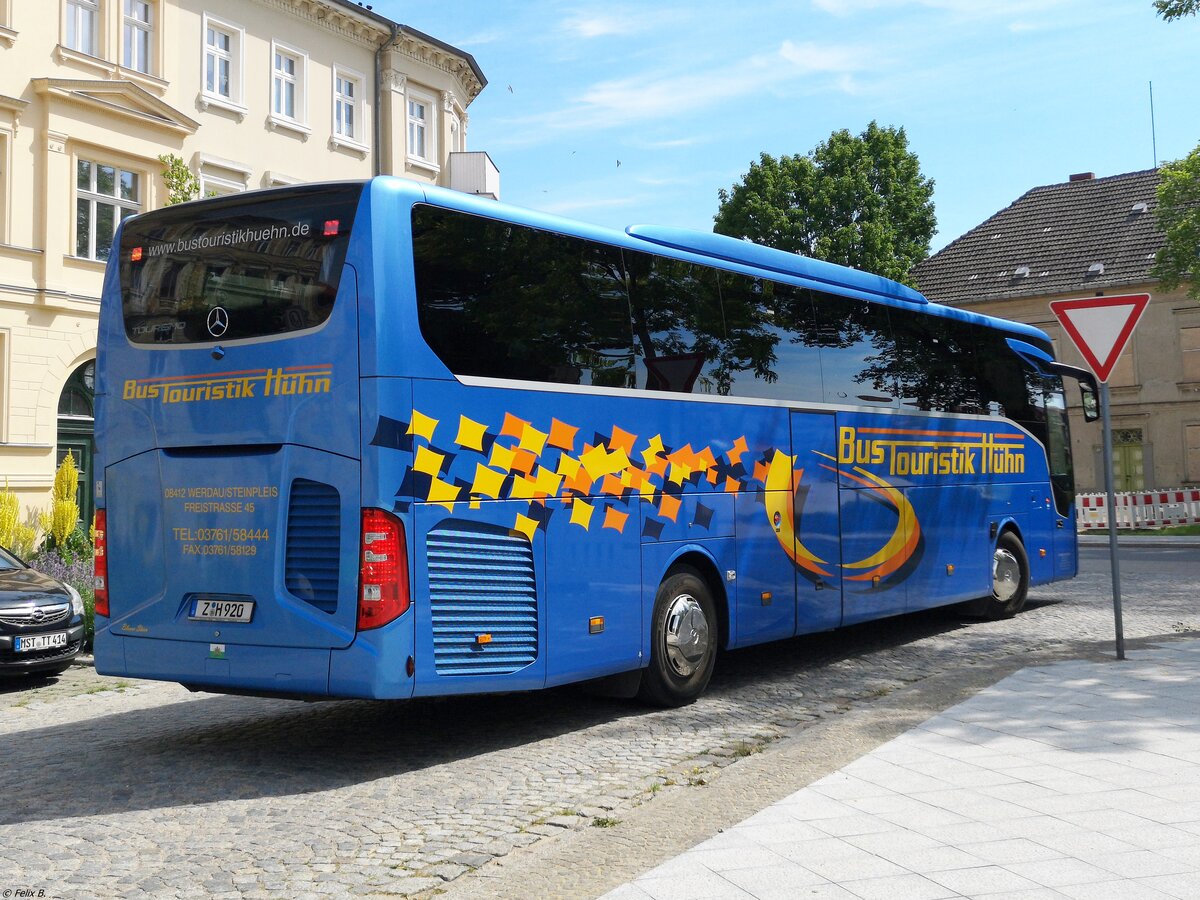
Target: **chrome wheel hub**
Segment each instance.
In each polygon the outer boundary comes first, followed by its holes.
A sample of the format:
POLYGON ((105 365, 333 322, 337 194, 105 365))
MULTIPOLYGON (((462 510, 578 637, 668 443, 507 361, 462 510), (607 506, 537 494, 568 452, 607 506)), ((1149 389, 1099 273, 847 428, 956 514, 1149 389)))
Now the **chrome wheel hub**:
POLYGON ((697 671, 704 659, 709 645, 709 624, 700 603, 689 594, 681 594, 672 601, 667 613, 665 628, 665 642, 666 658, 672 670, 679 676, 687 677, 697 671))
POLYGON ((997 548, 994 554, 993 563, 993 597, 1002 603, 1007 603, 1017 592, 1020 586, 1021 575, 1019 563, 1014 554, 1003 548, 997 548))

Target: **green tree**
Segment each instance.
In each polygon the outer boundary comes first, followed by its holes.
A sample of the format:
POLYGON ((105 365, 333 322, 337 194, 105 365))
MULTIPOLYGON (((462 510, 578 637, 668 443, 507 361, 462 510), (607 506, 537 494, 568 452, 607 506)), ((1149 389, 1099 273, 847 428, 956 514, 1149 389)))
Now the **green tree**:
POLYGON ((166 205, 173 205, 196 199, 200 196, 200 183, 198 177, 193 174, 181 158, 173 154, 164 154, 157 157, 163 165, 162 175, 168 191, 166 205))
POLYGON ((853 136, 845 129, 837 131, 807 155, 785 156, 777 159, 764 152, 739 183, 719 192, 720 206, 714 219, 716 232, 867 271, 908 283, 911 267, 927 256, 936 221, 932 199, 934 182, 921 174, 918 158, 909 150, 904 128, 880 127, 873 121, 861 135, 853 136))
POLYGON ((1152 274, 1160 279, 1163 289, 1172 290, 1185 281, 1190 281, 1189 296, 1200 301, 1200 281, 1195 277, 1200 270, 1200 144, 1187 157, 1160 166, 1160 181, 1157 191, 1156 221, 1165 238, 1165 242, 1158 252, 1152 274))
POLYGON ((1200 10, 1200 0, 1155 0, 1154 6, 1158 14, 1166 21, 1176 20, 1188 15, 1196 15, 1200 10))

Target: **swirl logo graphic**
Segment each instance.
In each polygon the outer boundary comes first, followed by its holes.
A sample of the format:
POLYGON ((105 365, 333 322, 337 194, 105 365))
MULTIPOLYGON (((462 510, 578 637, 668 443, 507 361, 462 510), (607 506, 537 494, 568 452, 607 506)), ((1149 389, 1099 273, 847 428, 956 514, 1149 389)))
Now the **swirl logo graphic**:
MULTIPOLYGON (((888 576, 900 569, 910 559, 920 540, 920 525, 913 508, 903 493, 881 478, 856 465, 849 472, 843 471, 841 476, 873 490, 897 515, 896 526, 892 535, 878 551, 860 560, 839 564, 847 581, 870 581, 888 576)), ((818 557, 804 546, 797 532, 792 500, 800 484, 805 469, 794 469, 796 458, 776 449, 768 470, 766 485, 766 514, 770 523, 780 522, 775 534, 781 546, 797 566, 813 574, 829 577, 828 562, 818 557)), ((837 473, 835 466, 822 464, 822 468, 837 473)), ((817 454, 832 461, 833 457, 817 454)))

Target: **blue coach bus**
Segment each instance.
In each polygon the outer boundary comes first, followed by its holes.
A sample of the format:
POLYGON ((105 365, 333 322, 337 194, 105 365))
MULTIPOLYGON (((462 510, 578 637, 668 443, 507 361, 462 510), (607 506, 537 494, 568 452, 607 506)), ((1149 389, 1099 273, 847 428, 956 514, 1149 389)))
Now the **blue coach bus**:
POLYGON ((1074 576, 1077 567, 1071 458, 1062 376, 1091 377, 1053 362, 1050 340, 1038 329, 931 304, 919 293, 887 279, 712 234, 646 226, 611 231, 384 176, 364 182, 298 186, 183 204, 126 220, 106 274, 99 332, 96 665, 100 673, 176 681, 198 690, 286 695, 386 698, 523 690, 591 680, 664 706, 690 702, 706 687, 718 651, 953 603, 987 618, 1016 614, 1030 585, 1074 576))

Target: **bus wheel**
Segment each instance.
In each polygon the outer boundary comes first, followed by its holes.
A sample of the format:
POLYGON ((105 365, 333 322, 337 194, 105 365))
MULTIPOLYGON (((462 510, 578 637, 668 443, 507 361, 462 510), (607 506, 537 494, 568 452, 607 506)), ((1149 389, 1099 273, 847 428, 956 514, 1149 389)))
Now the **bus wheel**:
POLYGON ((653 612, 651 658, 643 677, 638 697, 644 701, 664 707, 678 707, 690 703, 701 694, 709 682, 715 661, 718 630, 714 603, 708 586, 695 570, 681 567, 669 573, 660 586, 656 596, 653 612))
POLYGON ((992 567, 992 596, 986 600, 980 612, 987 618, 994 620, 1012 617, 1024 607, 1029 587, 1029 568, 1028 557, 1020 540, 1014 532, 1007 531, 1000 536, 993 554, 992 567))

